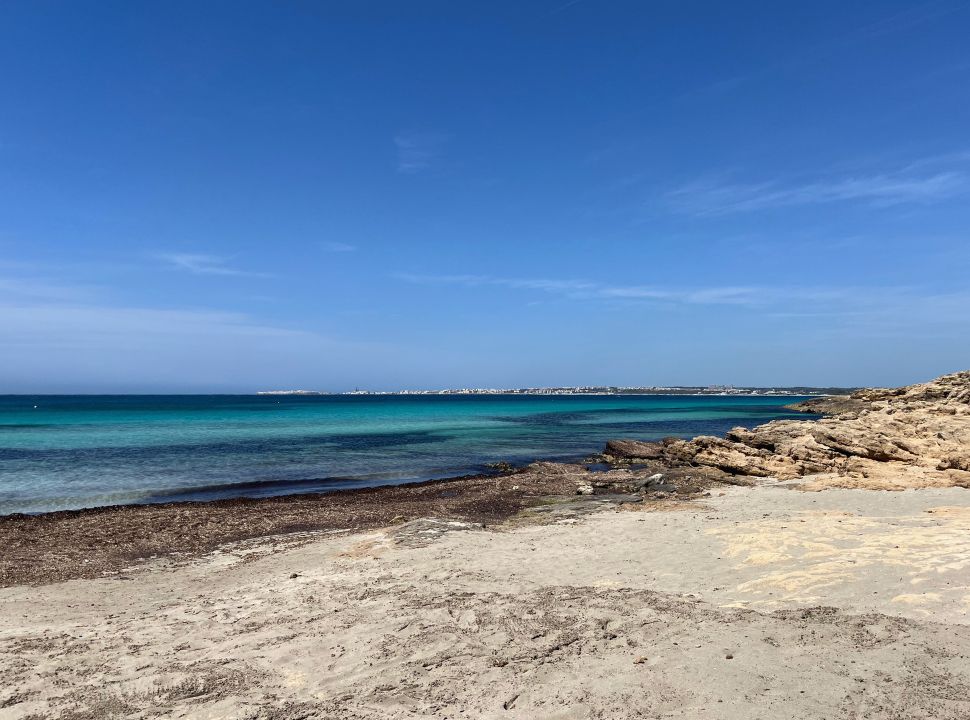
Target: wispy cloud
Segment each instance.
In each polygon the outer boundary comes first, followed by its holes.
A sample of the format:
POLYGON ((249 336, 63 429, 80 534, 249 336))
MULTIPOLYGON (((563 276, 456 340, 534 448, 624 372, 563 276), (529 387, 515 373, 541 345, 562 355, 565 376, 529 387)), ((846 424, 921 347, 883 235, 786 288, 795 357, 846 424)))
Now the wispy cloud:
POLYGON ((932 334, 952 334, 955 328, 965 328, 968 324, 966 308, 970 302, 970 290, 958 289, 942 293, 936 289, 907 286, 720 286, 684 288, 612 284, 578 280, 527 279, 472 275, 421 275, 399 274, 398 279, 417 284, 540 291, 574 301, 639 303, 666 308, 701 309, 706 306, 735 307, 766 321, 772 320, 798 322, 814 319, 826 321, 833 330, 840 329, 860 337, 871 335, 906 336, 917 330, 932 334))
POLYGON ((94 296, 94 289, 87 286, 70 286, 57 283, 41 278, 7 277, 0 276, 0 302, 41 302, 45 303, 70 301, 79 302, 88 300, 94 296))
POLYGON ((156 256, 161 260, 178 269, 199 275, 240 276, 265 277, 265 274, 247 271, 231 266, 227 258, 215 255, 187 253, 169 253, 156 256))
POLYGON ((579 300, 583 299, 649 301, 696 305, 772 305, 783 299, 810 302, 836 299, 843 296, 848 290, 819 288, 787 288, 724 286, 695 288, 671 288, 637 285, 617 285, 574 279, 511 278, 479 275, 428 275, 401 273, 394 275, 398 279, 415 284, 434 285, 458 285, 466 287, 499 287, 511 289, 540 291, 579 300))
POLYGON ((41 279, 0 275, 0 392, 125 390, 151 387, 260 389, 279 385, 317 387, 321 380, 351 367, 361 369, 387 353, 386 347, 328 337, 312 331, 275 324, 245 313, 194 307, 153 307, 112 302, 110 291, 41 279))
POLYGON ((578 4, 584 0, 570 0, 562 4, 550 11, 550 15, 559 13, 573 6, 578 4))
POLYGON ((320 245, 325 251, 335 253, 342 253, 353 252, 357 250, 357 246, 341 242, 324 242, 320 245))
POLYGON ((406 174, 416 174, 432 168, 440 158, 445 144, 449 141, 449 136, 437 133, 400 132, 394 138, 394 143, 397 149, 397 168, 399 173, 406 174))
POLYGON ((724 78, 682 95, 677 99, 703 99, 716 97, 749 83, 777 74, 797 72, 804 67, 841 53, 853 50, 861 44, 883 37, 905 32, 912 32, 917 26, 938 20, 951 13, 965 9, 966 5, 958 0, 931 0, 924 3, 911 3, 901 11, 881 17, 871 22, 827 39, 823 42, 799 51, 795 55, 784 56, 773 62, 765 62, 755 71, 742 75, 724 78))
POLYGON ((913 4, 894 14, 882 18, 847 34, 841 38, 841 42, 848 45, 864 40, 912 30, 916 26, 939 19, 963 8, 962 3, 951 0, 929 0, 929 2, 913 4))
POLYGON ((507 278, 479 275, 428 275, 405 273, 398 273, 393 276, 401 280, 415 284, 442 284, 459 285, 467 287, 492 286, 498 286, 515 289, 536 290, 559 293, 584 293, 598 289, 598 284, 577 280, 528 279, 524 278, 507 278))
POLYGON ((572 279, 513 278, 484 275, 416 275, 407 273, 394 275, 399 280, 420 285, 453 285, 469 288, 503 288, 511 290, 529 290, 557 295, 570 300, 583 301, 646 303, 673 306, 732 306, 758 313, 764 317, 842 317, 907 315, 909 306, 946 306, 947 317, 952 319, 952 300, 942 303, 944 297, 967 298, 970 291, 961 290, 946 296, 933 290, 923 292, 918 288, 903 286, 854 287, 782 286, 721 286, 676 288, 646 285, 623 285, 572 279))
POLYGON ((707 179, 697 180, 668 192, 665 198, 675 210, 697 215, 718 215, 785 207, 851 201, 862 201, 878 207, 915 203, 930 203, 948 199, 966 193, 970 187, 967 174, 952 170, 919 176, 906 174, 880 174, 842 178, 795 184, 773 181, 754 183, 733 183, 707 179))

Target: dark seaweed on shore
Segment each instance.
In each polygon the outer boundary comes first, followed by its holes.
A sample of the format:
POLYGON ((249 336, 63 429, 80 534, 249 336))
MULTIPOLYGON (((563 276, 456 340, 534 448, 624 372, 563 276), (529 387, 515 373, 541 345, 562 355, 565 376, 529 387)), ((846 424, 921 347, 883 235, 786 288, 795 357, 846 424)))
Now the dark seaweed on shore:
POLYGON ((39 584, 113 574, 154 556, 195 557, 225 544, 255 538, 313 531, 360 530, 383 527, 423 517, 445 517, 483 524, 494 523, 511 517, 543 495, 575 493, 575 482, 562 475, 539 475, 526 492, 510 488, 514 479, 507 476, 481 475, 393 486, 336 491, 331 493, 277 496, 265 498, 237 498, 205 502, 181 502, 147 505, 123 505, 31 515, 17 514, 0 517, 0 586, 39 584))

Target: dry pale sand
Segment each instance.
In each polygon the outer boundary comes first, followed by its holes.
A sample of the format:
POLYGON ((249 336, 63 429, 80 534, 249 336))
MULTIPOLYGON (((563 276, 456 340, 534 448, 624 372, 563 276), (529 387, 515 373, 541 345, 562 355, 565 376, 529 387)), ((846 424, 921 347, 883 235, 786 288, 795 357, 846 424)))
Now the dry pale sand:
POLYGON ((837 490, 805 494, 771 486, 730 489, 698 503, 659 507, 656 503, 498 528, 426 520, 362 534, 329 533, 239 544, 181 565, 162 560, 120 576, 0 590, 0 717, 7 718, 576 718, 970 718, 970 494, 959 488, 896 492, 837 490))

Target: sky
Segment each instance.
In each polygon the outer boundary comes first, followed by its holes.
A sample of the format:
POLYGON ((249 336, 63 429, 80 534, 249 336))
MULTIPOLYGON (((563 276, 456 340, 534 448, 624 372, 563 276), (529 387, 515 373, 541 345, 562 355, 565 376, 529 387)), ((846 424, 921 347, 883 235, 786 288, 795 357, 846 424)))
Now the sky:
POLYGON ((970 367, 970 5, 960 0, 767 2, 576 0, 464 2, 238 2, 5 0, 0 15, 0 393, 249 392, 286 387, 322 390, 577 385, 899 385, 970 367))

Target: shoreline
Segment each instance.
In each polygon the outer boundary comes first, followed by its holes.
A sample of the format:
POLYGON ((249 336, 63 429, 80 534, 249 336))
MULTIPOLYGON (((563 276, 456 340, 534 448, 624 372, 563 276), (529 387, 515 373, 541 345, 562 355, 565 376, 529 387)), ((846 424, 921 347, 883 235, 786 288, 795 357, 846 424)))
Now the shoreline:
MULTIPOLYGON (((215 401, 216 410, 239 416, 241 422, 263 422, 239 437, 217 430, 207 433, 192 426, 184 439, 179 439, 165 413, 138 431, 148 439, 129 443, 112 427, 139 409, 182 412, 181 400, 169 398, 125 410, 119 403, 123 419, 91 420, 91 429, 56 440, 57 430, 73 426, 56 416, 49 421, 36 414, 14 415, 6 428, 29 431, 24 435, 12 434, 6 459, 0 516, 22 513, 29 515, 113 505, 135 505, 310 493, 487 475, 495 465, 522 467, 531 462, 580 463, 601 451, 605 441, 621 433, 678 433, 682 438, 708 431, 722 436, 731 426, 793 415, 789 398, 726 398, 723 404, 728 410, 679 411, 689 405, 721 406, 720 399, 683 400, 667 421, 665 400, 654 398, 609 401, 608 408, 637 407, 603 426, 563 423, 561 429, 555 419, 530 422, 518 416, 555 417, 555 413, 604 413, 596 398, 580 397, 570 399, 536 398, 536 406, 513 412, 496 397, 503 410, 462 410, 452 402, 429 400, 433 410, 407 411, 404 429, 386 429, 368 419, 380 410, 365 409, 351 414, 365 418, 346 430, 329 422, 321 429, 300 419, 300 400, 295 403, 297 421, 291 419, 292 407, 259 419, 260 403, 222 406, 215 401), (463 433, 464 416, 485 422, 481 435, 463 433), (453 425, 450 412, 437 418, 438 406, 459 408, 453 425), (401 450, 384 453, 382 444, 396 442, 401 450), (44 448, 50 437, 56 447, 44 448), (283 432, 274 426, 278 415, 283 432), (342 457, 344 445, 351 451, 342 457)), ((80 408, 84 422, 91 410, 117 407, 108 401, 88 405, 76 398, 39 405, 56 414, 59 408, 80 408)), ((203 400, 187 404, 189 417, 208 402, 203 400)))
MULTIPOLYGON (((103 506, 80 509, 0 516, 0 544, 7 549, 0 558, 0 587, 21 584, 38 584, 117 573, 154 557, 188 558, 207 553, 225 544, 297 533, 340 531, 356 532, 404 523, 427 517, 443 517, 482 526, 500 524, 555 497, 561 500, 579 499, 576 488, 594 482, 602 487, 593 488, 591 496, 621 495, 632 490, 633 483, 655 473, 656 465, 637 469, 588 470, 584 465, 538 461, 521 468, 487 475, 470 475, 402 484, 255 498, 238 497, 215 500, 103 506)), ((685 498, 704 492, 711 485, 699 479, 683 484, 669 496, 685 498)))
POLYGON ((900 433, 927 435, 938 447, 943 433, 929 422, 963 421, 970 404, 970 373, 960 373, 902 391, 864 390, 847 397, 809 398, 786 408, 821 416, 817 419, 777 420, 750 429, 736 428, 723 437, 699 436, 689 440, 669 438, 659 442, 610 441, 597 460, 609 468, 592 470, 581 464, 541 461, 495 474, 467 475, 402 484, 254 498, 238 497, 213 500, 119 505, 0 516, 0 544, 8 550, 0 558, 0 585, 38 584, 117 573, 154 557, 193 558, 229 543, 294 533, 369 530, 427 517, 448 518, 475 524, 499 524, 543 504, 610 495, 646 502, 694 500, 716 486, 753 485, 771 476, 811 490, 832 487, 884 488, 970 486, 970 465, 962 471, 957 457, 935 458, 970 438, 970 432, 960 423, 947 446, 933 448, 925 463, 914 461, 918 437, 887 439, 883 417, 900 433), (936 407, 953 395, 956 415, 940 415, 936 407), (896 406, 903 410, 909 426, 895 419, 896 406))
POLYGON ((509 473, 308 495, 98 508, 0 519, 0 710, 11 720, 198 717, 226 720, 412 720, 417 717, 546 718, 746 718, 921 717, 962 720, 970 715, 970 493, 970 371, 911 388, 861 391, 819 420, 779 420, 719 437, 608 442, 602 457, 610 469, 596 472, 575 464, 539 462, 509 473))

